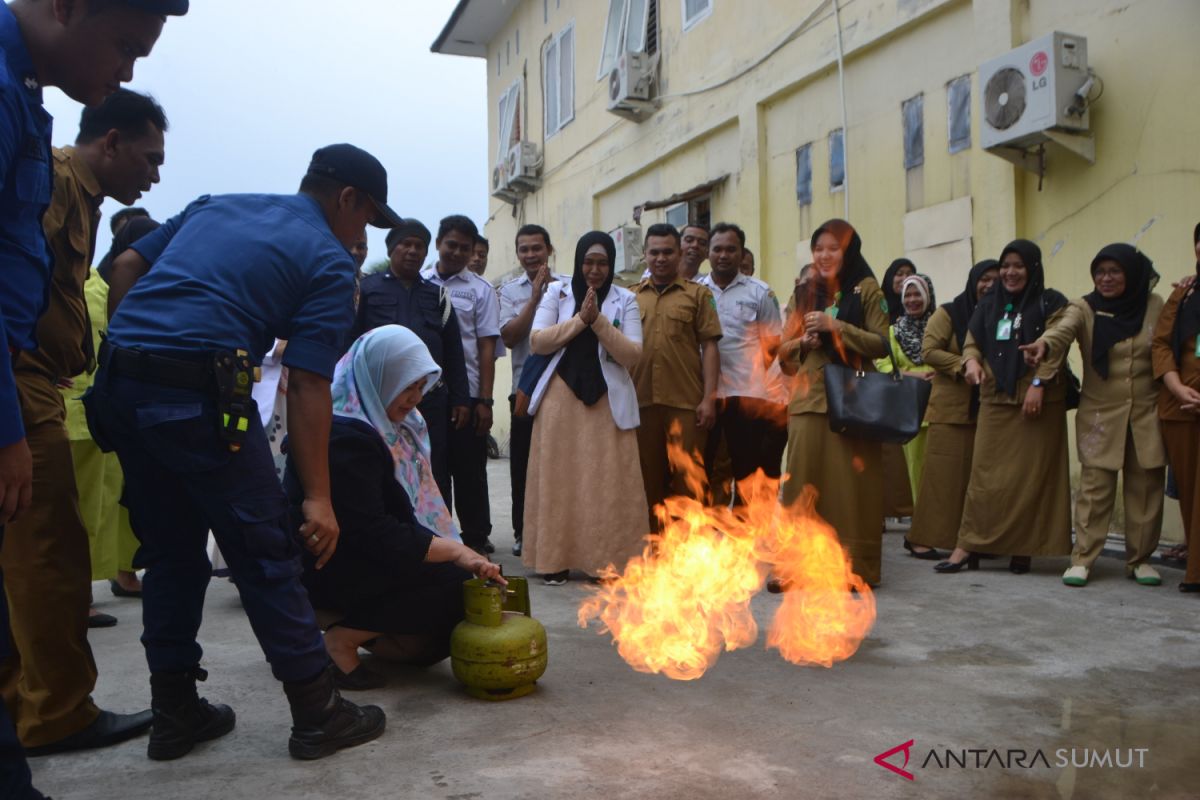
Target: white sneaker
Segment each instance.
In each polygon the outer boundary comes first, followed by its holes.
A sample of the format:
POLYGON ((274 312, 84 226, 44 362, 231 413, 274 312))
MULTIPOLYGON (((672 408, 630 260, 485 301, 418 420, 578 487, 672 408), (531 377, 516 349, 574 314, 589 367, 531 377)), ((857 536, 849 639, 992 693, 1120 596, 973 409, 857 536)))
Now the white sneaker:
POLYGON ((1089 568, 1082 566, 1072 566, 1065 571, 1061 579, 1065 585, 1076 587, 1081 587, 1086 586, 1089 576, 1089 568))
POLYGON ((1127 572, 1128 576, 1136 581, 1139 585, 1156 586, 1161 585, 1162 581, 1161 575, 1150 564, 1142 563, 1127 572))

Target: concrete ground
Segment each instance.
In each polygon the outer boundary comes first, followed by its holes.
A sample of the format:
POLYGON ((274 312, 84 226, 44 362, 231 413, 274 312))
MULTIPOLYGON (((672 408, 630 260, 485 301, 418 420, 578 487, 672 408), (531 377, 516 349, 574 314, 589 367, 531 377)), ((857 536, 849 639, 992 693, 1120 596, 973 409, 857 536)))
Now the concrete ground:
MULTIPOLYGON (((549 667, 534 695, 500 704, 470 699, 455 682, 447 662, 425 670, 392 667, 389 687, 352 696, 385 707, 389 728, 381 740, 319 762, 301 763, 287 758, 288 710, 228 581, 212 581, 201 636, 210 677, 202 692, 236 708, 239 724, 232 734, 174 763, 149 762, 143 738, 108 750, 34 760, 35 783, 57 800, 91 798, 338 798, 545 798, 1040 798, 1200 798, 1200 669, 1200 597, 1176 592, 1182 572, 1166 568, 1164 587, 1146 588, 1124 578, 1119 560, 1102 559, 1087 589, 1068 589, 1059 580, 1067 559, 1036 559, 1031 575, 1010 575, 1003 560, 985 562, 982 571, 943 576, 902 552, 900 532, 885 536, 884 585, 878 593, 878 623, 855 657, 830 669, 795 667, 761 645, 724 655, 702 679, 685 683, 635 672, 620 659, 609 638, 576 626, 574 612, 589 588, 579 580, 558 588, 532 583, 532 608, 549 632, 549 667), (872 762, 875 756, 910 741, 907 779, 872 762)), ((148 706, 148 680, 139 640, 139 601, 116 599, 97 583, 97 605, 121 618, 116 628, 93 631, 91 639, 101 676, 94 696, 103 707, 126 712, 148 706)), ((525 572, 511 554, 507 460, 490 463, 496 554, 511 575, 525 572)), ((760 625, 768 622, 779 597, 762 593, 753 603, 760 625)), ((904 768, 901 750, 886 760, 904 768)))

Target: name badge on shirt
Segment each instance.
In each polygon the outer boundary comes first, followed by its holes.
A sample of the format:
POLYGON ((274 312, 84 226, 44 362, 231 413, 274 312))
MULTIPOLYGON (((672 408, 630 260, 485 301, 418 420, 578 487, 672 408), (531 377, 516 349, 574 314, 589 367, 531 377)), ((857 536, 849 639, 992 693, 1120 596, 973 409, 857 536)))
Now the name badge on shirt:
POLYGON ((1012 338, 1013 324, 1013 320, 1007 317, 999 320, 997 324, 996 337, 996 341, 1008 341, 1012 338))
POLYGON ((825 313, 834 319, 837 319, 839 310, 836 305, 831 305, 825 309, 825 313))
POLYGON ((1196 358, 1200 359, 1200 336, 1197 336, 1196 341, 1195 353, 1194 354, 1196 358))

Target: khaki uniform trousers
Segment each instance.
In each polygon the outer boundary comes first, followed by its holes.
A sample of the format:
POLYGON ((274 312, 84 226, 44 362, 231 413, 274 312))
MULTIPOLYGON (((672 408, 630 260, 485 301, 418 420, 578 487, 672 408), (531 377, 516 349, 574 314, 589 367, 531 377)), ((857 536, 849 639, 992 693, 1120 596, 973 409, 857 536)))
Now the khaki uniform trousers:
MULTIPOLYGON (((1146 562, 1157 548, 1162 528, 1165 481, 1165 467, 1143 468, 1138 462, 1132 429, 1127 429, 1122 471, 1124 511, 1124 529, 1127 565, 1131 568, 1146 562)), ((1073 566, 1082 566, 1091 569, 1106 542, 1114 507, 1118 478, 1118 471, 1086 466, 1081 466, 1081 483, 1076 503, 1075 541, 1071 557, 1073 566)))
MULTIPOLYGON (((655 509, 667 496, 688 496, 704 502, 707 486, 697 494, 694 486, 689 487, 685 471, 673 469, 669 462, 667 447, 673 425, 678 424, 679 442, 685 453, 690 453, 697 464, 702 465, 702 457, 707 441, 707 431, 697 427, 695 411, 654 404, 640 407, 640 424, 636 431, 643 479, 650 518, 650 530, 659 533, 661 529, 655 509)), ((703 466, 695 474, 704 477, 703 466)))
POLYGON ((23 746, 32 747, 53 743, 90 725, 100 713, 90 698, 98 673, 86 635, 91 583, 88 533, 81 519, 70 446, 65 427, 65 407, 60 392, 47 377, 19 370, 16 377, 27 441, 33 456, 32 506, 17 521, 7 524, 0 558, 11 617, 13 653, 0 667, 0 692, 12 715, 23 746))

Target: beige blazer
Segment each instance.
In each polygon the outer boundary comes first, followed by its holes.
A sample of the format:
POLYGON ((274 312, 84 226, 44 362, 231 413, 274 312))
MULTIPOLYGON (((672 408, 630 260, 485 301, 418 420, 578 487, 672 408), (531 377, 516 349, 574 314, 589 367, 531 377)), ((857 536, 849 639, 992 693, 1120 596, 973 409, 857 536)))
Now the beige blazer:
POLYGON ((1068 306, 1063 321, 1042 336, 1053 352, 1064 353, 1074 340, 1078 343, 1083 363, 1082 392, 1076 416, 1077 447, 1081 465, 1114 471, 1120 470, 1124 463, 1127 430, 1131 429, 1139 466, 1148 469, 1166 466, 1166 457, 1157 415, 1158 382, 1154 379, 1151 352, 1153 333, 1164 303, 1160 296, 1151 294, 1141 331, 1135 336, 1117 343, 1109 352, 1109 376, 1107 380, 1100 377, 1091 363, 1095 313, 1084 299, 1077 299, 1068 306))

